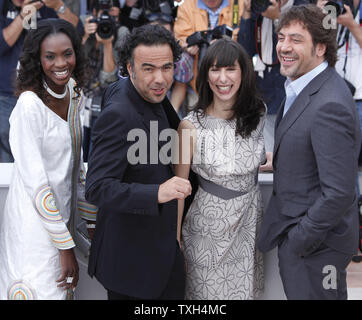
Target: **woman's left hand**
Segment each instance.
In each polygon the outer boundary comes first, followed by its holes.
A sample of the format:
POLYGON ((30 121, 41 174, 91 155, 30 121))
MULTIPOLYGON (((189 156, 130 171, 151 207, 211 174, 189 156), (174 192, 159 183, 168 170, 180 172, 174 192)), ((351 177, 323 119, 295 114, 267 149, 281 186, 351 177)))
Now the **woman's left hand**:
POLYGON ((273 163, 272 165, 273 153, 271 152, 266 152, 266 159, 267 159, 266 163, 262 165, 259 167, 259 171, 273 171, 273 163))
POLYGON ((55 282, 59 282, 58 287, 63 287, 65 291, 66 290, 70 288, 74 290, 77 285, 79 278, 79 268, 73 249, 68 249, 64 250, 60 250, 60 261, 62 272, 61 277, 55 282))

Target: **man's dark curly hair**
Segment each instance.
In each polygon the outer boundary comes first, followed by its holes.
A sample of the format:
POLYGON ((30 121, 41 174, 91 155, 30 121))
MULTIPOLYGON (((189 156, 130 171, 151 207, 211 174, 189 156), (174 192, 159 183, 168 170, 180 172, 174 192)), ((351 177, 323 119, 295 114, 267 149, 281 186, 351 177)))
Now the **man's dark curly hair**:
POLYGON ((219 68, 224 67, 233 66, 236 61, 239 63, 241 71, 241 84, 237 94, 236 101, 232 107, 236 121, 236 134, 240 134, 244 138, 250 136, 251 132, 256 129, 259 123, 260 119, 266 112, 265 106, 257 91, 255 74, 252 63, 245 49, 238 43, 230 39, 219 39, 212 44, 207 50, 205 55, 202 60, 196 82, 196 88, 199 95, 199 99, 194 109, 199 119, 199 115, 204 116, 207 108, 213 103, 214 95, 209 84, 209 70, 214 65, 219 68))
POLYGON ((311 35, 314 47, 318 44, 326 44, 326 51, 324 55, 325 59, 331 67, 334 67, 337 61, 337 44, 336 40, 337 36, 337 28, 325 28, 323 24, 327 15, 322 9, 313 4, 302 4, 304 5, 293 6, 281 15, 276 30, 277 34, 282 28, 287 27, 294 23, 300 23, 311 35))
POLYGON ((37 22, 37 28, 30 31, 25 38, 23 48, 23 52, 19 60, 20 66, 17 77, 15 81, 15 93, 18 97, 23 92, 29 90, 34 92, 44 101, 46 101, 46 92, 42 83, 44 74, 40 60, 40 49, 43 41, 48 35, 62 33, 68 36, 72 43, 76 59, 76 65, 72 75, 76 83, 74 90, 77 94, 79 96, 86 79, 87 64, 84 55, 82 51, 81 42, 76 30, 72 24, 62 19, 45 19, 37 22))
POLYGON ((118 51, 119 58, 119 62, 122 75, 126 76, 128 75, 127 66, 128 61, 133 65, 133 52, 136 47, 140 45, 151 46, 161 45, 168 44, 171 48, 173 55, 173 59, 175 63, 180 59, 182 51, 181 47, 178 42, 175 38, 172 33, 163 27, 158 25, 145 25, 133 29, 132 32, 125 37, 123 42, 118 51))

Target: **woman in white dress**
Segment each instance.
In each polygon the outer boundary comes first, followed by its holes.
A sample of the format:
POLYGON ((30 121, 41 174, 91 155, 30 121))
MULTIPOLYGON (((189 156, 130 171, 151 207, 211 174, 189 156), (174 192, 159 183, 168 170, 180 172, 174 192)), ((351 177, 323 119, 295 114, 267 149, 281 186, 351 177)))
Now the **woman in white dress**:
POLYGON ((85 175, 81 158, 81 127, 79 113, 82 103, 81 88, 85 78, 83 58, 79 39, 76 31, 70 23, 61 19, 49 19, 38 22, 37 29, 30 31, 25 40, 16 83, 16 90, 19 97, 16 105, 10 117, 10 146, 15 159, 12 180, 1 221, 0 238, 0 299, 66 299, 67 290, 75 289, 79 277, 78 266, 73 249, 75 245, 71 234, 73 215, 78 211, 88 222, 95 221, 96 208, 84 201, 84 185, 85 175))
POLYGON ((181 224, 184 201, 179 201, 179 221, 178 235, 185 256, 187 273, 186 280, 186 299, 252 299, 258 296, 263 288, 263 268, 262 257, 256 247, 257 230, 262 216, 262 201, 257 180, 259 166, 266 161, 263 134, 265 107, 261 99, 257 95, 253 68, 246 52, 239 44, 231 40, 219 39, 209 47, 202 61, 197 80, 197 90, 199 94, 199 100, 194 110, 184 118, 179 127, 180 149, 180 164, 176 165, 176 175, 185 178, 189 177, 190 169, 198 175, 199 187, 184 219, 181 233, 181 224))

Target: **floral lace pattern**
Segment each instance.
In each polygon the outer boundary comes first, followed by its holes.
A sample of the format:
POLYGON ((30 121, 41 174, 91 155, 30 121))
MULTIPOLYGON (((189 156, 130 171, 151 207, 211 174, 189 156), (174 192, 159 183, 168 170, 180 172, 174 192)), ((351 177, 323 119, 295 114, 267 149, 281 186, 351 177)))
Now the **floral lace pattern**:
POLYGON ((262 214, 262 203, 261 194, 255 180, 259 166, 265 159, 264 139, 262 134, 264 119, 260 121, 257 129, 246 139, 235 135, 235 120, 226 120, 214 118, 210 116, 199 116, 200 124, 195 113, 191 113, 185 119, 193 123, 197 130, 197 140, 191 167, 193 171, 204 178, 229 189, 245 192, 247 193, 229 200, 225 200, 209 193, 199 187, 192 204, 185 218, 182 233, 183 245, 187 268, 186 289, 186 299, 204 300, 233 299, 253 299, 259 295, 263 289, 264 280, 262 254, 256 249, 256 237, 262 214))

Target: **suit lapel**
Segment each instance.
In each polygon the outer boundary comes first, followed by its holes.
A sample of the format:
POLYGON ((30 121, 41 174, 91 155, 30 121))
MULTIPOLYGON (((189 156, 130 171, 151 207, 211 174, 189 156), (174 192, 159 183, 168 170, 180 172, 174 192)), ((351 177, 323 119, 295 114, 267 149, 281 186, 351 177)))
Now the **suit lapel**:
POLYGON ((280 122, 283 116, 285 101, 286 101, 286 97, 285 96, 280 106, 279 110, 277 114, 275 125, 275 127, 274 134, 276 130, 279 125, 280 122))
POLYGON ((166 114, 170 127, 171 128, 175 130, 177 130, 180 122, 180 119, 175 110, 169 101, 166 97, 162 103, 162 105, 166 114))
POLYGON ((303 90, 297 97, 284 117, 281 118, 277 128, 275 132, 275 139, 274 154, 276 154, 278 150, 281 140, 284 135, 293 124, 299 117, 307 107, 310 102, 310 98, 307 92, 303 90))
MULTIPOLYGON (((301 92, 297 97, 283 118, 283 109, 285 108, 280 108, 277 118, 276 123, 275 133, 274 154, 274 158, 277 153, 282 139, 288 130, 295 122, 310 104, 311 99, 310 97, 318 91, 323 84, 331 75, 334 69, 329 67, 328 67, 313 79, 301 92)), ((285 102, 284 99, 282 106, 285 102)))

